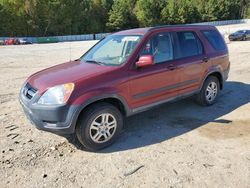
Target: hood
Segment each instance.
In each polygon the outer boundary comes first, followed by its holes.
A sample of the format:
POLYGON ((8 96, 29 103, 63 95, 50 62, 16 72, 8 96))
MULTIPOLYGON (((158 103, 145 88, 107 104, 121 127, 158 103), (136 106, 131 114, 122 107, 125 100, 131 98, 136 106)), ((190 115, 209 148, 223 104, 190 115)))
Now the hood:
POLYGON ((80 60, 78 61, 73 61, 58 65, 52 67, 38 72, 30 76, 27 81, 31 86, 39 90, 39 93, 42 93, 49 88, 58 85, 73 82, 73 83, 81 79, 87 79, 91 77, 94 77, 106 72, 111 71, 117 68, 118 67, 110 66, 105 66, 96 64, 80 62, 80 60))

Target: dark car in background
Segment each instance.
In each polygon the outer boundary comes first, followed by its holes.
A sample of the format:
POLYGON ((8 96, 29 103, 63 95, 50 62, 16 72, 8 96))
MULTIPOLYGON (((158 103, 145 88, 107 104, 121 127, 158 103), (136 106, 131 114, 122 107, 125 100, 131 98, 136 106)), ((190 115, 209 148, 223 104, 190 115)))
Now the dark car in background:
POLYGON ((23 44, 21 45, 28 44, 32 44, 32 42, 27 39, 23 38, 19 39, 17 40, 19 40, 19 44, 23 44))
POLYGON ((249 39, 250 37, 250 30, 241 30, 237 31, 229 35, 229 39, 230 41, 239 40, 244 41, 249 39))

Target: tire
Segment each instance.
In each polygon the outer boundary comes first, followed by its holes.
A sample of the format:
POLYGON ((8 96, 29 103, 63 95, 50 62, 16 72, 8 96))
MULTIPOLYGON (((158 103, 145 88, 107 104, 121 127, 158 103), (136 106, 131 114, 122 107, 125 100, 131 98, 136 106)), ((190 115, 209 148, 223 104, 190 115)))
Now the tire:
POLYGON ((108 103, 100 103, 94 104, 86 109, 86 110, 77 122, 76 133, 77 138, 82 145, 89 151, 96 151, 104 148, 109 146, 114 143, 121 131, 123 127, 123 116, 119 110, 114 106, 108 103))
POLYGON ((242 41, 246 41, 246 36, 243 36, 242 39, 242 41))
POLYGON ((209 76, 205 81, 199 94, 197 94, 196 99, 197 103, 203 106, 208 106, 213 105, 216 101, 219 95, 220 89, 220 84, 218 78, 214 76, 209 76), (212 92, 209 93, 208 88, 209 87, 213 89, 212 92), (211 97, 209 97, 209 94, 211 94, 211 97))

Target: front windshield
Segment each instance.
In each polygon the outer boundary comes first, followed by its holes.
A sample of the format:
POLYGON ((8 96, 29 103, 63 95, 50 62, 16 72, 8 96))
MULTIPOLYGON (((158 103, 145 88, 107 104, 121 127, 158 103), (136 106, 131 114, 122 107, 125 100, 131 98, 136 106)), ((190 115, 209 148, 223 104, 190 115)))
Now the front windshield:
POLYGON ((123 64, 131 54, 139 42, 142 36, 140 35, 110 35, 95 46, 80 59, 84 61, 84 62, 91 63, 95 63, 105 65, 110 65, 117 66, 123 64))

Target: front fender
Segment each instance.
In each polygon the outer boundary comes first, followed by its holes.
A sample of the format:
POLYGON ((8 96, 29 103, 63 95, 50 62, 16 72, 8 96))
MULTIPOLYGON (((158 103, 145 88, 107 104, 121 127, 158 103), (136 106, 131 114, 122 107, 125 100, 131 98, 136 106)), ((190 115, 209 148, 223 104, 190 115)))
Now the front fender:
POLYGON ((82 111, 85 108, 89 105, 100 100, 113 98, 114 99, 119 100, 123 105, 125 112, 126 116, 128 116, 132 113, 129 107, 127 102, 123 96, 119 94, 118 94, 114 91, 111 92, 111 90, 105 89, 100 90, 96 91, 92 91, 84 94, 80 96, 73 101, 72 101, 70 105, 78 106, 77 107, 77 109, 74 114, 73 121, 73 126, 75 127, 79 116, 82 111))

